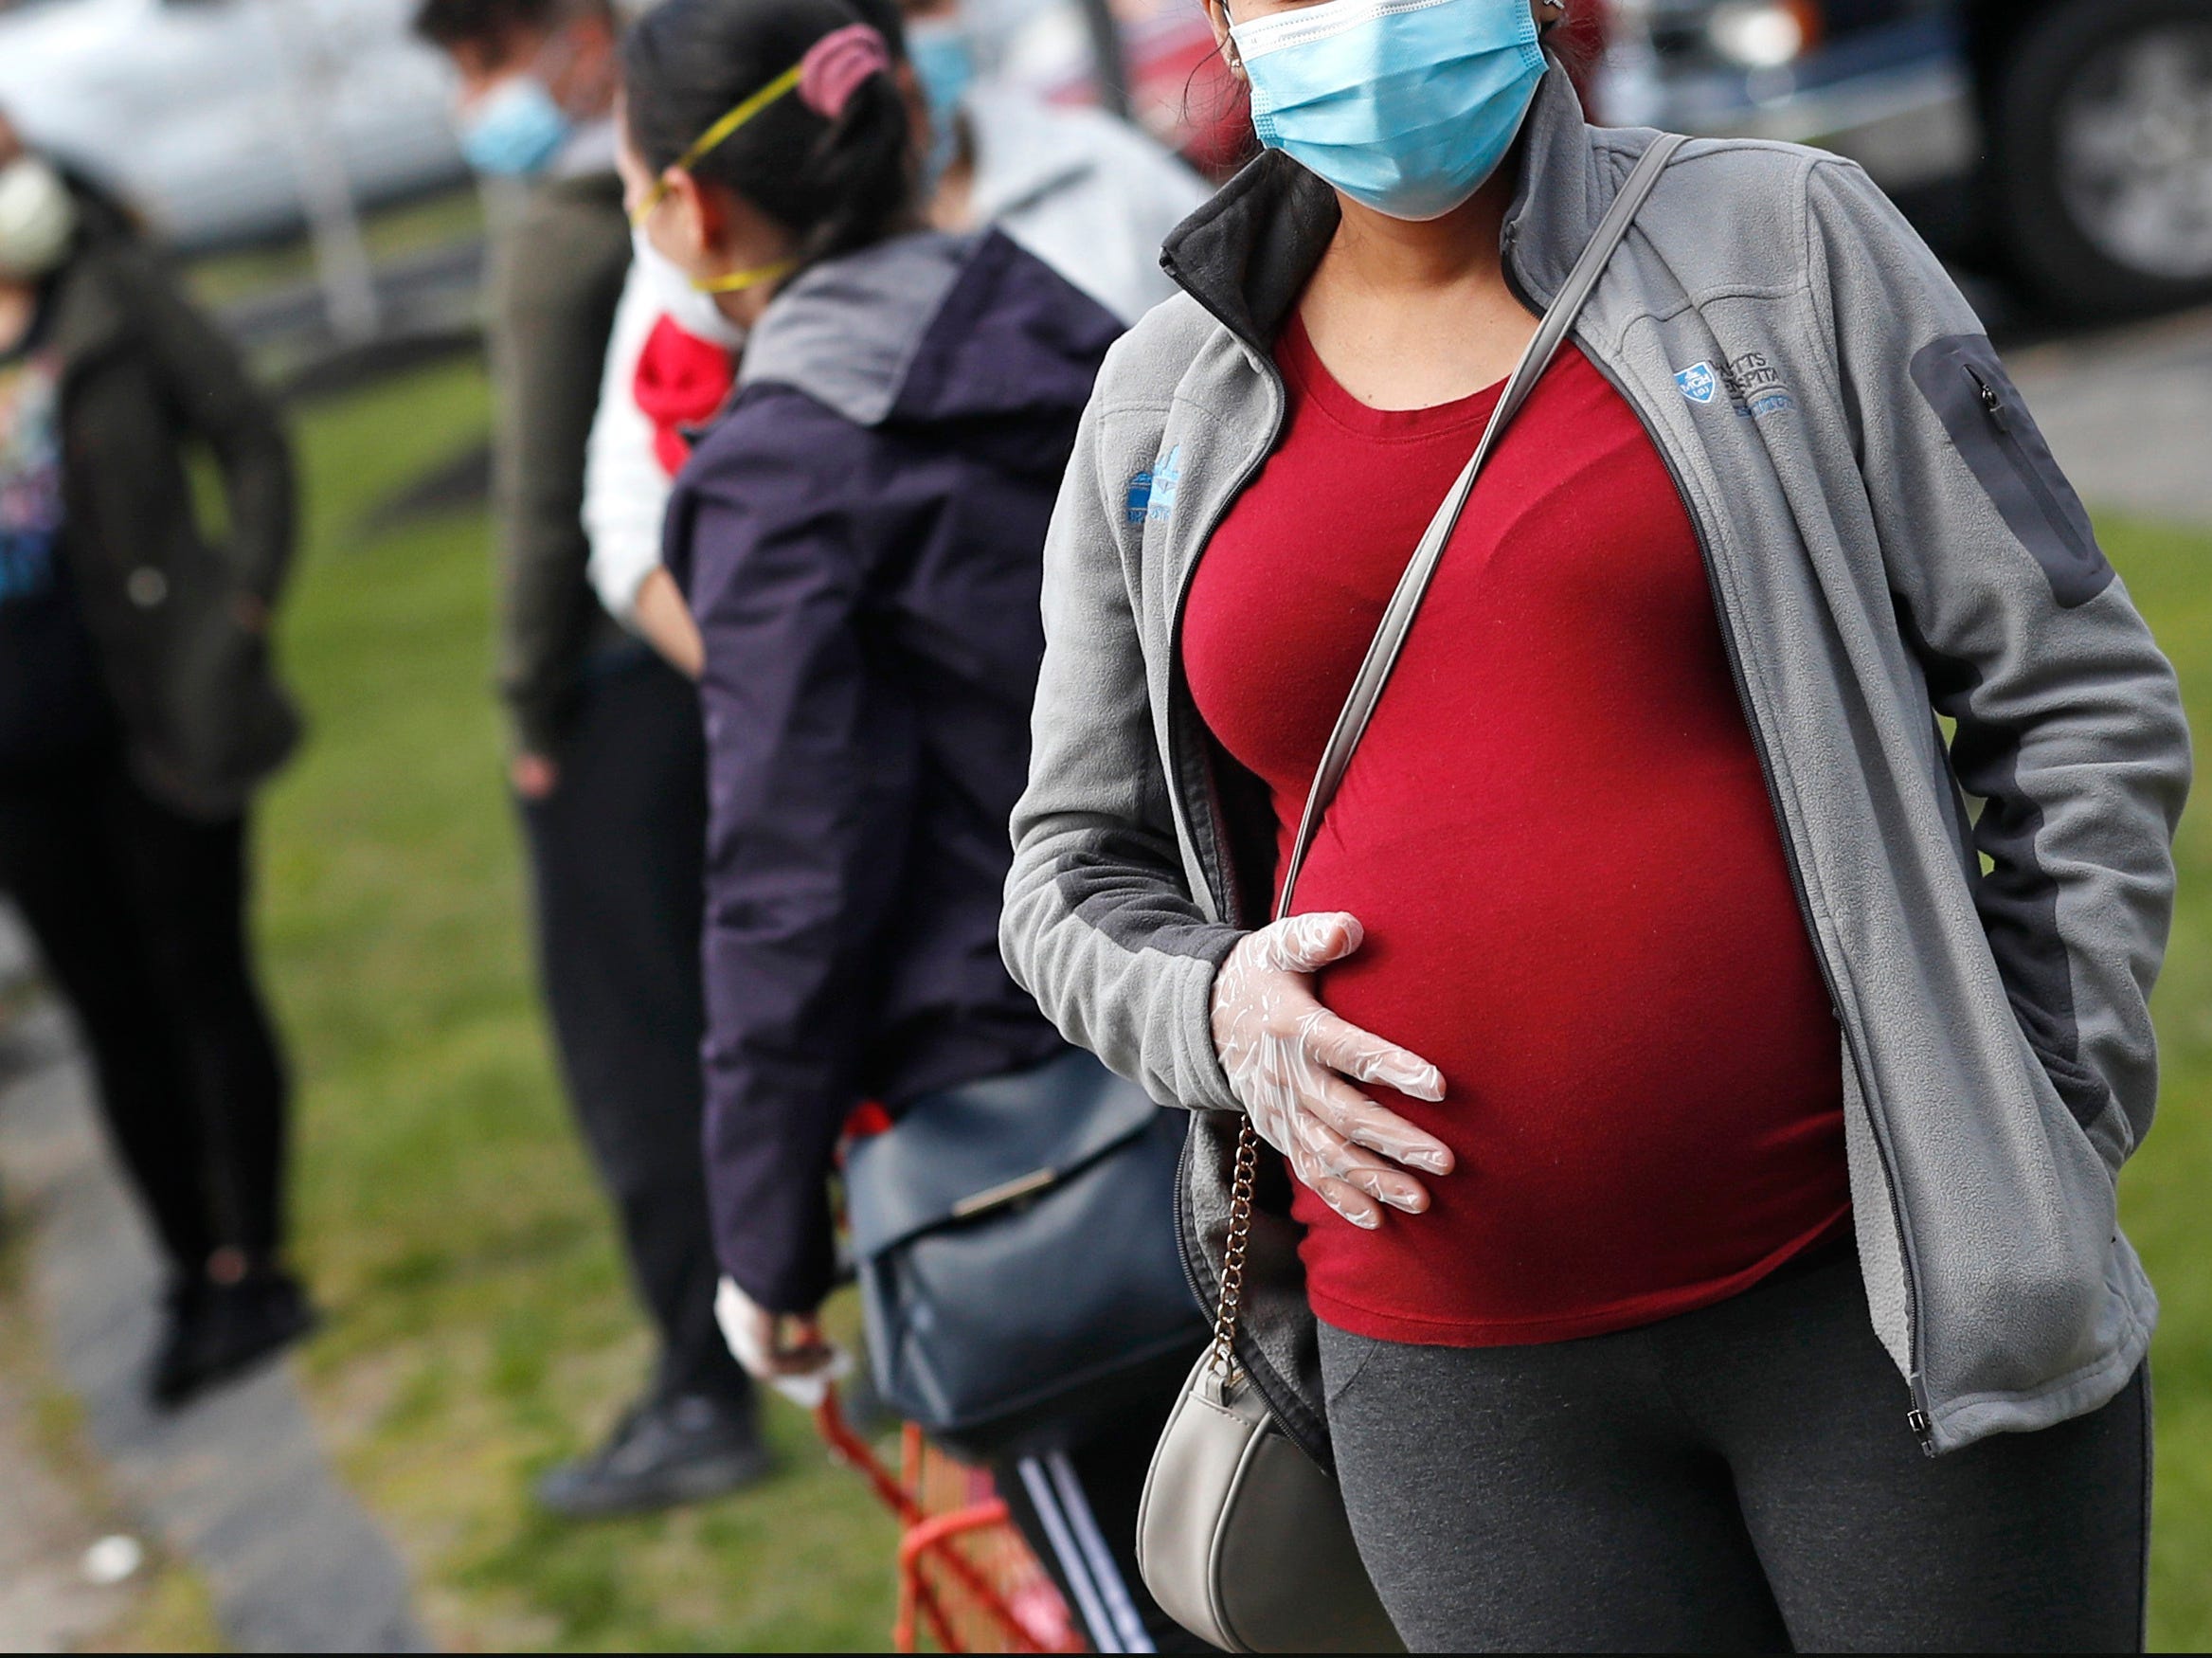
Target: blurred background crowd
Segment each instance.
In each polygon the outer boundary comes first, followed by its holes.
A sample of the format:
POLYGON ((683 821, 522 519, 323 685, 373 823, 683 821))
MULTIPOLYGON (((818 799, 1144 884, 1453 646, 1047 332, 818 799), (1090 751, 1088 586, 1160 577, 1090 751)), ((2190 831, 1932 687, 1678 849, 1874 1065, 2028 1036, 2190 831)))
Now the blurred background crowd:
MULTIPOLYGON (((2199 9, 2185 0, 1610 0, 1580 26, 1608 42, 1588 90, 1597 118, 1816 142, 1862 161, 1946 251, 2016 271, 2056 305, 2108 310, 2201 296, 2212 266, 2200 196, 2203 88, 2199 9)), ((409 0, 14 0, 0 9, 0 100, 41 143, 138 207, 171 246, 197 251, 313 231, 332 332, 344 340, 422 327, 430 291, 458 265, 425 259, 400 266, 364 242, 362 212, 458 187, 468 171, 452 125, 450 76, 409 32, 409 0)), ((1130 119, 1211 176, 1232 167, 1250 146, 1250 130, 1198 9, 1176 0, 975 0, 962 19, 989 76, 1053 104, 1094 103, 1130 119)))
MULTIPOLYGON (((762 1410, 722 1339, 700 1151, 698 898, 705 810, 694 627, 660 552, 671 479, 730 390, 743 333, 634 238, 616 169, 618 41, 631 15, 594 0, 0 0, 0 1488, 57 1463, 56 1536, 117 1523, 157 1539, 131 1591, 60 1631, 121 1645, 244 1644, 229 1566, 198 1558, 213 1511, 148 1505, 117 1445, 153 1457, 189 1407, 296 1345, 311 1430, 413 1581, 405 1631, 462 1646, 818 1648, 876 1646, 893 1622, 892 1523, 793 1413, 762 1410), (77 1043, 96 1062, 107 1132, 153 1224, 132 1266, 69 1231, 32 1108, 77 1043), (108 1283, 126 1332, 54 1329, 70 1271, 108 1283), (164 549, 72 578, 56 547, 93 521, 118 546, 164 549), (75 1010, 66 1036, 41 987, 75 1010)), ((1959 274, 2006 345, 2196 362, 2212 411, 2212 6, 2205 0, 1610 0, 1574 13, 1585 100, 1597 120, 1808 141, 1861 159, 1959 274)), ((876 0, 904 48, 937 226, 998 225, 1124 324, 1170 294, 1159 241, 1254 151, 1249 115, 1195 0, 876 0)), ((2212 1279, 2185 1226, 2212 1155, 2212 844, 2185 831, 2184 917, 2159 1010, 2170 1070, 2161 1140, 2129 1187, 2130 1224, 2166 1291, 2155 1634, 2183 1647, 2212 1633, 2212 1279)), ((2212 515, 2120 505, 2099 529, 2196 698, 2212 680, 2212 515)), ((315 1524, 266 1466, 273 1416, 199 1416, 198 1465, 309 1536, 315 1524)), ((2122 383, 2095 407, 2113 448, 2174 453, 2173 405, 2122 383)), ((0 1580, 0 1646, 52 1637, 36 1611, 0 1580)), ((0 1579, 35 1571, 39 1548, 0 1548, 0 1579)))

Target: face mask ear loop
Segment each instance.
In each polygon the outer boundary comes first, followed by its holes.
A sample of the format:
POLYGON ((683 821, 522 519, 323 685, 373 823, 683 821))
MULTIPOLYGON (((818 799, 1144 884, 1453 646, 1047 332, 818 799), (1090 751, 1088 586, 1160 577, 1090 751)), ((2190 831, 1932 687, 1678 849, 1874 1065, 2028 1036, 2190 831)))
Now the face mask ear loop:
MULTIPOLYGON (((667 171, 688 171, 774 101, 796 89, 809 108, 825 119, 836 121, 855 89, 872 76, 890 69, 889 48, 881 34, 867 25, 854 24, 820 37, 799 61, 710 124, 671 165, 667 171)), ((665 172, 632 215, 633 225, 638 225, 666 196, 670 188, 665 172)))
POLYGON ((785 276, 798 268, 799 261, 787 260, 710 278, 696 278, 692 279, 692 287, 701 293, 723 294, 741 292, 785 276))
POLYGON ((709 127, 656 179, 631 215, 632 227, 640 228, 674 189, 668 173, 692 171, 697 163, 767 106, 799 86, 805 63, 795 64, 735 106, 709 127))
MULTIPOLYGON (((1222 40, 1221 50, 1227 68, 1233 79, 1243 83, 1249 81, 1241 54, 1232 33, 1222 40)), ((1231 32, 1236 26, 1236 20, 1225 0, 1220 0, 1220 13, 1227 21, 1231 32)))

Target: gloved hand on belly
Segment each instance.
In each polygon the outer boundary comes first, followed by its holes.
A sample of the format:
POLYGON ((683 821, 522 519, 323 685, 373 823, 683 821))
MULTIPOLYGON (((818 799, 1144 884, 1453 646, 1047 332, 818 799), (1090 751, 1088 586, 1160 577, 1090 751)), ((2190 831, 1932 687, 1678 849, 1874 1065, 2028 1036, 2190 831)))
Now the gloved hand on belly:
POLYGON ((1292 916, 1243 938, 1223 964, 1213 990, 1212 1032, 1225 1073, 1261 1138, 1289 1158, 1293 1174, 1346 1219, 1370 1231, 1382 1225, 1384 1204, 1412 1215, 1428 1208, 1428 1192, 1405 1168, 1448 1175, 1455 1162, 1449 1147, 1364 1095, 1353 1083, 1378 1084, 1431 1103, 1444 1097, 1443 1074, 1430 1063, 1335 1016, 1313 995, 1312 974, 1357 952, 1364 939, 1359 921, 1346 913, 1292 916))

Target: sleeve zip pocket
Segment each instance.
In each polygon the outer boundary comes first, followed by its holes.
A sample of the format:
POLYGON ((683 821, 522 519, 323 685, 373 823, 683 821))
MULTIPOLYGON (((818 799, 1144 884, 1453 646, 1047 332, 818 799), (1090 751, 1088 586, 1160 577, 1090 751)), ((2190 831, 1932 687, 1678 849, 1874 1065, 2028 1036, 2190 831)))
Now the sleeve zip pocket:
POLYGON ((1915 382, 1942 423, 1952 442, 2013 533, 2041 568, 2060 606, 2075 609, 2102 593, 2113 578, 2080 500, 2066 479, 1986 335, 1959 335, 1938 340, 1916 355, 1911 368, 1915 382))
POLYGON ((2000 436, 1999 441, 2010 464, 2036 500, 2046 522, 2064 542, 2074 557, 2085 563, 2102 562, 2092 534, 2084 534, 2085 526, 2077 528, 2075 519, 2082 515, 2077 504, 2073 514, 2055 495, 2043 472, 2057 473, 2055 462, 2040 469, 2023 445, 2004 392, 1969 362, 1961 366, 1976 387, 1980 402, 2000 436))

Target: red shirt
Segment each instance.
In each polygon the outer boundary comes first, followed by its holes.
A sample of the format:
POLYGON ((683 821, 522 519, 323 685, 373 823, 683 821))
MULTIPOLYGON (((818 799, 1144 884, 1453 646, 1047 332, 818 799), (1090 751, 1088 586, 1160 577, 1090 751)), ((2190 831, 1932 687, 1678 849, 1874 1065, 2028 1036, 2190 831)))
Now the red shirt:
MULTIPOLYGON (((1300 880, 1299 911, 1350 910, 1365 924, 1365 948, 1321 978, 1322 998, 1341 1016, 1433 1061, 1448 1082, 1442 1104, 1376 1096, 1454 1147, 1457 1172, 1429 1180, 1432 1208, 1363 1233, 1297 1188, 1310 1300, 1331 1325, 1377 1339, 1453 1345, 1536 1343, 1631 1327, 1728 1298, 1848 1223, 1840 1034, 1801 919, 1757 758, 1734 687, 1692 523, 1636 413, 1572 347, 1542 380, 1478 487, 1300 880)), ((1183 658, 1197 708, 1227 750, 1268 784, 1286 856, 1321 751, 1395 582, 1493 408, 1499 388, 1426 411, 1376 411, 1334 383, 1295 321, 1277 349, 1291 398, 1284 441, 1214 533, 1187 599, 1183 658)))

